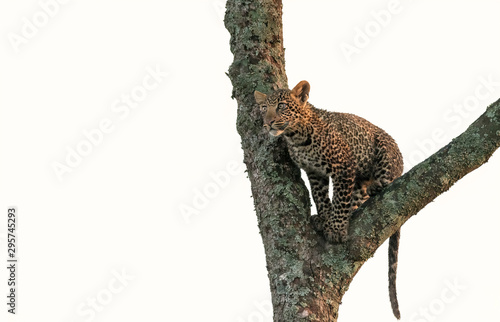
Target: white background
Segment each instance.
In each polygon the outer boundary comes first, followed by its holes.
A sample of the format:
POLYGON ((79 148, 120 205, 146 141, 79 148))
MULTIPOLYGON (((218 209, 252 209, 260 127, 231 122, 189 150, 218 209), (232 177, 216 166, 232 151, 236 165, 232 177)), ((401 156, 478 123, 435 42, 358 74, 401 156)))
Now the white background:
MULTIPOLYGON (((1 259, 6 260, 6 227, 7 207, 17 206, 19 219, 18 315, 7 314, 7 270, 2 268, 0 278, 0 315, 10 321, 271 321, 269 288, 263 250, 235 128, 236 102, 231 99, 231 83, 225 74, 232 60, 228 33, 222 24, 224 1, 70 1, 52 8, 52 16, 46 15, 38 1, 0 1, 0 153, 0 233, 1 259), (112 123, 112 131, 101 136, 77 165, 58 178, 53 164, 64 164, 69 150, 86 145, 84 131, 93 133, 104 119, 112 123), (150 68, 169 74, 146 90, 140 87, 150 68), (115 102, 132 93, 142 99, 127 115, 115 102), (38 18, 36 30, 26 26, 38 18)), ((294 1, 284 2, 284 30, 289 86, 305 79, 311 83, 310 101, 318 107, 358 114, 385 129, 397 140, 405 158, 406 170, 465 130, 500 94, 499 1, 401 1, 394 12, 381 23, 371 13, 387 9, 390 1, 294 1), (367 28, 370 35, 349 61, 340 47, 353 44, 367 28), (488 78, 492 84, 488 90, 483 84, 488 78)), ((463 179, 410 220, 403 228, 400 252, 398 287, 403 321, 498 321, 500 317, 500 284, 498 184, 500 160, 498 151, 489 162, 463 179)), ((393 321, 387 290, 386 244, 362 268, 342 301, 340 321, 393 321)))

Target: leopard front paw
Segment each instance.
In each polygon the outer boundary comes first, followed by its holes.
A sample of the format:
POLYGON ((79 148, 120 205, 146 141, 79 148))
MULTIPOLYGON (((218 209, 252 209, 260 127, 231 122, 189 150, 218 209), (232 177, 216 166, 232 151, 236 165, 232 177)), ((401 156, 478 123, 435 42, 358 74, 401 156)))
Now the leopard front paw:
POLYGON ((329 218, 325 221, 324 226, 323 233, 325 237, 329 242, 336 243, 342 243, 347 241, 348 235, 348 223, 343 223, 335 222, 334 218, 329 218))
POLYGON ((347 241, 348 236, 347 231, 336 231, 325 229, 323 233, 325 237, 327 240, 328 241, 332 243, 343 243, 347 241))
POLYGON ((318 215, 314 215, 310 217, 310 221, 314 230, 317 232, 322 232, 324 227, 324 219, 322 218, 318 215))

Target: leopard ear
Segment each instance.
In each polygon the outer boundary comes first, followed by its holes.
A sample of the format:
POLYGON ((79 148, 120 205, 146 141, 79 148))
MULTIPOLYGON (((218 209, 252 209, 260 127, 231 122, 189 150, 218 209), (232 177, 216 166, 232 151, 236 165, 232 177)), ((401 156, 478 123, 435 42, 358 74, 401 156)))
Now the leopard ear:
POLYGON ((262 105, 266 103, 267 95, 258 91, 255 91, 254 94, 255 99, 257 103, 257 104, 262 105))
POLYGON ((305 104, 307 101, 309 97, 310 85, 307 81, 304 80, 300 82, 292 89, 291 93, 296 97, 301 100, 301 102, 305 104))

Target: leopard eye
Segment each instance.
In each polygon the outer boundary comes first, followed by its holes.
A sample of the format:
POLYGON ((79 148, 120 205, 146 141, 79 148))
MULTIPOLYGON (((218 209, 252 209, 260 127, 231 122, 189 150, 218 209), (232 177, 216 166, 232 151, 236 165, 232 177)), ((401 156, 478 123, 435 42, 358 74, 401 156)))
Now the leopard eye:
POLYGON ((267 110, 267 105, 261 105, 261 111, 264 112, 267 110))
POLYGON ((283 111, 286 107, 286 104, 284 103, 279 103, 277 107, 278 112, 279 111, 283 111))

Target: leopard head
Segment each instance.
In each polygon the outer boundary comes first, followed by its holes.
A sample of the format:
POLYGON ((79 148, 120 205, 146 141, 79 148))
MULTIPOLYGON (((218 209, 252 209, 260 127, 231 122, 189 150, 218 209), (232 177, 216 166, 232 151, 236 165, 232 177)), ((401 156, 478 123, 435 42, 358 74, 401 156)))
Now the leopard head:
POLYGON ((254 96, 257 103, 258 103, 263 114, 264 127, 271 135, 276 136, 292 131, 298 126, 300 120, 306 118, 309 110, 307 102, 309 96, 310 86, 307 81, 300 81, 292 90, 286 89, 281 89, 276 91, 269 95, 269 96, 258 91, 254 91, 254 96))

